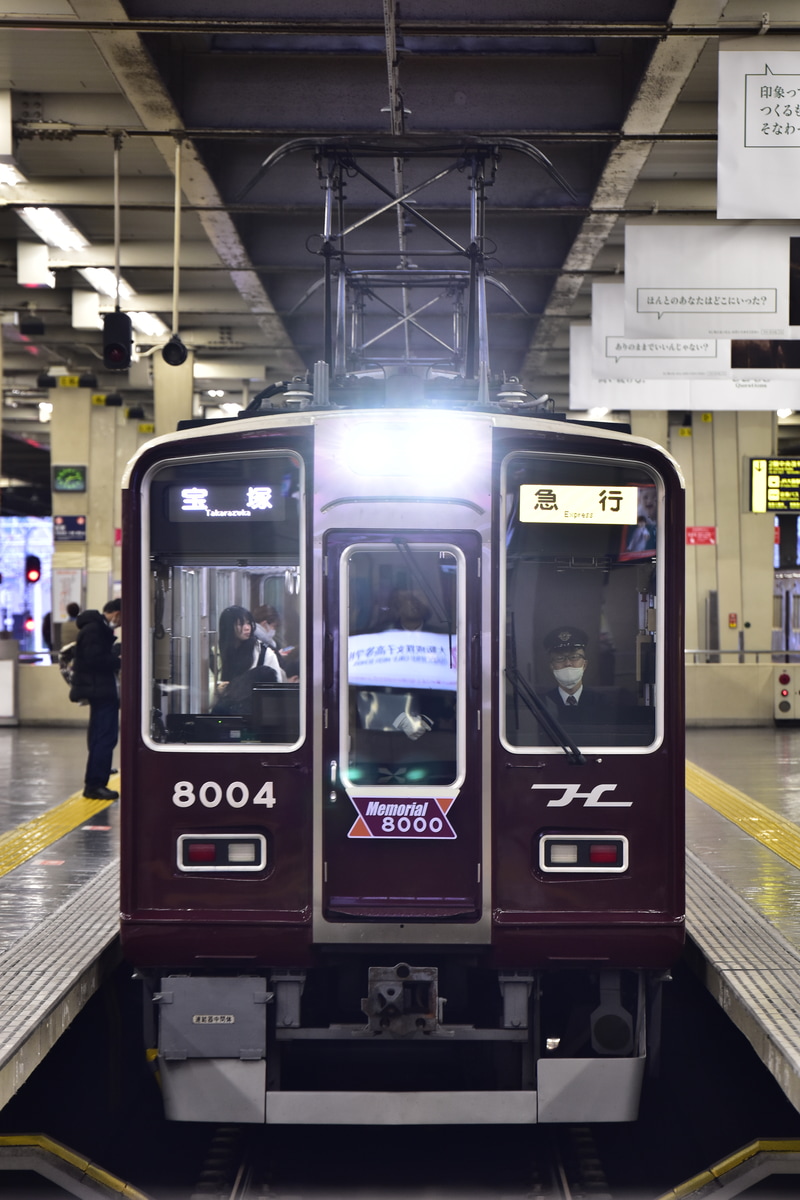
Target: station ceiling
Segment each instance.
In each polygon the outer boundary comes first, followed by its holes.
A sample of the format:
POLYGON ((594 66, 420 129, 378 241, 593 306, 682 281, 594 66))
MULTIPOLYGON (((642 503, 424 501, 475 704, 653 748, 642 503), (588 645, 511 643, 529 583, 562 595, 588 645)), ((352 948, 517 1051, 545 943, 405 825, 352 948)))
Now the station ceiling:
MULTIPOLYGON (((800 31, 796 0, 776 0, 768 14, 749 0, 474 0, 347 0, 227 0, 14 0, 13 10, 0 17, 0 98, 11 103, 5 122, 0 102, 0 161, 10 153, 23 178, 16 186, 0 185, 0 309, 3 314, 4 474, 13 478, 24 462, 13 450, 21 437, 47 445, 46 427, 37 420, 43 374, 95 374, 99 391, 116 391, 148 413, 150 360, 174 329, 194 352, 197 389, 205 404, 248 399, 267 384, 301 375, 325 355, 325 186, 332 162, 342 183, 330 192, 333 225, 348 228, 346 270, 365 279, 361 294, 384 313, 360 318, 377 355, 400 357, 404 349, 446 363, 454 351, 453 305, 463 298, 477 186, 484 191, 490 368, 567 408, 569 324, 591 317, 591 283, 623 274, 625 220, 688 214, 695 223, 716 222, 717 49, 720 37, 800 31), (136 294, 120 305, 158 316, 161 335, 136 335, 141 358, 129 375, 104 372, 97 317, 115 301, 97 294, 80 270, 117 267, 119 274, 136 294), (25 207, 58 209, 88 243, 79 250, 49 250, 53 287, 31 288, 18 283, 19 244, 39 241, 20 213, 25 207), (441 179, 410 196, 399 218, 389 200, 441 172, 441 179), (420 286, 392 289, 391 271, 418 270, 420 286), (180 252, 176 257, 175 170, 180 161, 180 252)), ((328 278, 336 300, 341 260, 335 255, 328 278)))

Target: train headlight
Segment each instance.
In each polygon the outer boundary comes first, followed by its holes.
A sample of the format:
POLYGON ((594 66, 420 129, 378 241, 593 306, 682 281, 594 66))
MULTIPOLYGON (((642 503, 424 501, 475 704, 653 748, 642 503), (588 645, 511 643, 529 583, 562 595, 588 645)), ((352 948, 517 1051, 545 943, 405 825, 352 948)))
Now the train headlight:
POLYGON ((544 834, 539 838, 538 857, 538 868, 545 873, 566 872, 588 873, 597 871, 615 873, 627 871, 629 863, 629 840, 623 836, 613 836, 605 837, 587 834, 544 834))
POLYGON ((229 834, 199 835, 183 834, 177 838, 177 867, 183 872, 252 872, 265 870, 267 863, 267 848, 265 835, 259 834, 229 834))
POLYGON ((466 475, 473 469, 480 444, 480 429, 467 422, 455 422, 427 414, 407 421, 390 421, 374 420, 349 426, 346 443, 343 447, 343 458, 354 475, 376 477, 410 477, 418 484, 429 478, 441 485, 442 481, 466 475))

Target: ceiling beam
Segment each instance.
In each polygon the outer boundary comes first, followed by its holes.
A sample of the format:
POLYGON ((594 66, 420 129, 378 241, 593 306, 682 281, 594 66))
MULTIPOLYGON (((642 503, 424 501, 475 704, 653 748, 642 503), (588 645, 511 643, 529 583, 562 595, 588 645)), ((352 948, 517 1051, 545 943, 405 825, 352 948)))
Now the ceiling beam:
MULTIPOLYGON (((270 342, 281 346, 285 358, 294 360, 296 370, 303 370, 303 361, 295 352, 288 334, 251 263, 230 215, 221 209, 222 198, 191 140, 187 138, 182 147, 182 176, 183 194, 190 205, 219 207, 220 211, 201 213, 199 218, 210 241, 220 259, 229 269, 232 283, 270 342)), ((108 32, 92 33, 93 41, 124 95, 146 127, 162 131, 181 131, 183 123, 138 33, 130 32, 127 14, 118 0, 71 0, 70 5, 79 21, 100 17, 113 24, 108 32)), ((156 137, 154 143, 172 172, 174 162, 174 146, 164 137, 156 137)))
MULTIPOLYGON (((623 125, 624 131, 642 138, 641 142, 625 142, 613 149, 590 202, 592 211, 584 220, 563 265, 562 273, 555 284, 524 361, 522 377, 526 386, 535 387, 537 376, 547 370, 547 358, 585 280, 585 273, 592 265, 617 224, 620 211, 624 210, 652 147, 647 133, 659 131, 663 127, 706 43, 705 37, 674 39, 670 36, 658 44, 623 125)), ((720 10, 726 0, 718 0, 720 10)))

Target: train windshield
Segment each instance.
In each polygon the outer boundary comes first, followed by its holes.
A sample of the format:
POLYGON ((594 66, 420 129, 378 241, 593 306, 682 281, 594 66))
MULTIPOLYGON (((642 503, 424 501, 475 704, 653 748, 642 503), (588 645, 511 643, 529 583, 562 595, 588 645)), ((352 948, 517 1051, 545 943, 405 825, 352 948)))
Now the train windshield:
POLYGON ((461 664, 459 652, 459 622, 463 605, 463 555, 456 546, 410 544, 399 536, 389 544, 353 546, 343 557, 343 586, 342 675, 347 678, 342 690, 345 778, 350 785, 418 786, 453 784, 461 774, 459 726, 461 664))
POLYGON ((304 644, 302 589, 302 463, 297 455, 285 451, 162 464, 151 476, 149 491, 149 554, 151 570, 143 603, 151 615, 143 659, 150 664, 149 701, 144 719, 149 739, 156 744, 198 743, 216 746, 248 744, 296 745, 301 737, 300 685, 305 672, 299 648, 304 644))
POLYGON ((503 742, 512 750, 562 751, 571 743, 584 749, 649 748, 656 744, 661 723, 659 708, 661 665, 658 596, 661 489, 659 481, 644 465, 512 453, 504 465, 505 545, 502 576, 504 623, 502 646, 503 702, 501 716, 503 742))

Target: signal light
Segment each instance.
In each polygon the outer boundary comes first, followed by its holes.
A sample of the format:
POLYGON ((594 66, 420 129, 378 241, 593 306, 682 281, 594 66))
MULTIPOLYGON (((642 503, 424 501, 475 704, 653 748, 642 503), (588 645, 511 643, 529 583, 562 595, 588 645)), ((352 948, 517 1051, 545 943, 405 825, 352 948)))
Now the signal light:
POLYGON ((166 344, 162 348, 161 354, 163 359, 168 365, 177 366, 181 365, 186 361, 188 354, 188 350, 176 333, 174 334, 166 344))
POLYGON ((25 578, 27 583, 35 583, 39 581, 41 577, 41 563, 39 557, 32 555, 27 555, 25 562, 25 578))
POLYGON ((103 315, 103 361, 105 368, 113 370, 126 370, 131 366, 132 346, 132 324, 130 316, 125 312, 115 311, 103 315))
POLYGON ((29 617, 24 620, 24 627, 27 632, 33 632, 35 625, 35 620, 31 617, 29 617))
POLYGON ((787 685, 790 681, 790 675, 784 672, 779 675, 779 683, 782 685, 787 685))

